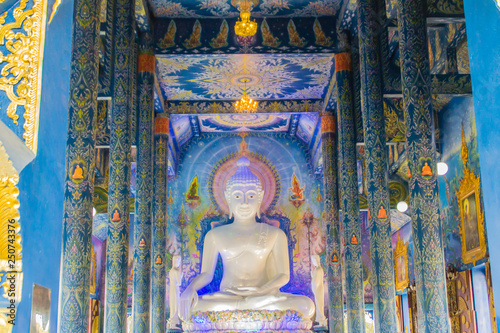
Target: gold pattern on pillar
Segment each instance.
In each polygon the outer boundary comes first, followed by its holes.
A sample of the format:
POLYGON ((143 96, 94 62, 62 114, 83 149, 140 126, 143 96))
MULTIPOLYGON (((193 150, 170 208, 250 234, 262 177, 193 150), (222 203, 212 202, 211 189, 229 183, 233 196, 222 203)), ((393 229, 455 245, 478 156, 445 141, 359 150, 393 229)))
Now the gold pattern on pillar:
MULTIPOLYGON (((19 191, 17 187, 19 176, 12 164, 4 147, 0 141, 0 279, 4 280, 4 276, 15 278, 1 285, 4 291, 0 294, 4 300, 13 301, 18 304, 21 300, 23 275, 22 270, 22 251, 19 220, 20 216, 18 211, 19 205, 17 198, 19 191), (9 291, 12 281, 15 285, 15 297, 9 297, 9 291)), ((0 308, 0 332, 10 333, 13 327, 7 322, 11 319, 9 310, 5 308, 0 308)))

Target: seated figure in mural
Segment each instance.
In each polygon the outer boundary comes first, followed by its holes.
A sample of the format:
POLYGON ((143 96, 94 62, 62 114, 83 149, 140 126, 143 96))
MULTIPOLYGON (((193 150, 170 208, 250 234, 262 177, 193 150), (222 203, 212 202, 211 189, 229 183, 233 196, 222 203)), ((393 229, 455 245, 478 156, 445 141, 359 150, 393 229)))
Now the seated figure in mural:
POLYGON ((234 175, 228 179, 224 194, 229 207, 230 217, 234 215, 234 222, 214 229, 207 233, 204 240, 201 272, 192 281, 180 297, 180 316, 182 320, 189 320, 191 313, 195 312, 237 310, 292 310, 301 313, 304 319, 309 319, 314 315, 315 307, 311 299, 305 296, 282 293, 279 289, 288 283, 290 276, 287 238, 282 230, 264 223, 258 223, 255 218, 259 213, 264 194, 260 180, 249 169, 249 160, 242 155, 237 162, 238 168, 234 175), (221 255, 223 266, 223 275, 219 292, 199 297, 196 292, 209 284, 213 278, 219 253, 221 255))

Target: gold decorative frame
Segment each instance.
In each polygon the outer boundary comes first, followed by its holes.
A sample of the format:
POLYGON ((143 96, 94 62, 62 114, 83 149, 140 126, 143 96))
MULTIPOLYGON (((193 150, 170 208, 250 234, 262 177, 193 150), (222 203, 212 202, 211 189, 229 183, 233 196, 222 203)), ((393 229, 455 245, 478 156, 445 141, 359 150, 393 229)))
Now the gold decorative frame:
POLYGON ((462 125, 462 150, 461 155, 464 166, 464 175, 460 181, 460 185, 457 193, 457 197, 460 214, 460 229, 462 249, 462 259, 464 264, 471 263, 475 264, 479 260, 485 257, 487 252, 485 237, 484 214, 481 204, 480 195, 481 197, 481 191, 480 174, 475 175, 474 171, 469 169, 467 165, 468 157, 468 151, 462 125), (464 213, 464 207, 471 195, 474 195, 474 201, 476 209, 476 220, 479 245, 471 249, 467 250, 467 236, 470 231, 466 230, 466 224, 464 213))
POLYGON ((44 47, 47 0, 34 0, 32 8, 27 8, 30 0, 21 0, 12 11, 13 23, 7 16, 7 11, 0 16, 0 45, 4 45, 7 51, 0 55, 0 61, 2 65, 0 77, 0 90, 4 91, 10 102, 9 106, 3 108, 16 126, 19 126, 17 110, 18 106, 24 106, 24 131, 23 136, 26 146, 36 154, 37 150, 39 113, 41 92, 43 56, 44 47))
MULTIPOLYGON (((19 202, 17 198, 19 191, 17 184, 19 180, 19 176, 12 163, 2 143, 0 141, 0 278, 6 275, 14 276, 15 294, 9 293, 11 286, 7 281, 0 285, 4 293, 0 293, 1 297, 11 302, 20 303, 22 295, 22 282, 23 278, 22 265, 22 248, 20 232, 21 227, 19 221, 20 217, 19 212, 19 202), (9 236, 14 234, 16 237, 9 236), (13 234, 12 230, 16 230, 13 234)), ((11 332, 13 327, 9 322, 9 310, 5 307, 0 309, 0 332, 5 333, 11 332)))
POLYGON ((396 291, 404 291, 409 283, 409 273, 407 247, 408 249, 408 243, 403 242, 403 241, 398 233, 398 240, 396 246, 394 258, 394 262, 396 285, 396 291), (398 262, 402 262, 404 266, 404 272, 402 278, 399 273, 401 268, 399 267, 398 262))

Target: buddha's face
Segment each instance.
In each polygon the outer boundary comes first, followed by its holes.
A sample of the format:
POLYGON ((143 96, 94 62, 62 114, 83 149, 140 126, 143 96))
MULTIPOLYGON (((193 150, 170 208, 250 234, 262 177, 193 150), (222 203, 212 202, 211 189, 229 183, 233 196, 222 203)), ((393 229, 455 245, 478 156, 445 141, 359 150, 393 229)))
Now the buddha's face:
POLYGON ((230 192, 226 192, 226 199, 230 210, 236 219, 246 219, 254 217, 258 214, 260 208, 262 197, 260 190, 257 186, 252 184, 252 185, 233 185, 229 191, 230 192))

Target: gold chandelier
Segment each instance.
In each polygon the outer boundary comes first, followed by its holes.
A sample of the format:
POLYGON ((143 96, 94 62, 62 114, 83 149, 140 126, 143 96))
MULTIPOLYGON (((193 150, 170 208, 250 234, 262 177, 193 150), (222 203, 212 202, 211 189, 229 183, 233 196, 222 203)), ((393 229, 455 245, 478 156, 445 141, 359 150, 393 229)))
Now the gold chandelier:
POLYGON ((251 113, 256 112, 258 104, 258 103, 251 98, 246 93, 246 83, 250 81, 249 80, 248 78, 241 80, 245 83, 244 92, 240 100, 235 102, 234 106, 236 111, 240 113, 251 113))
POLYGON ((241 20, 238 20, 235 25, 235 34, 242 37, 246 37, 255 35, 257 31, 257 23, 254 21, 250 21, 250 11, 252 10, 253 4, 251 1, 248 0, 238 1, 238 8, 240 11, 240 16, 241 20))

